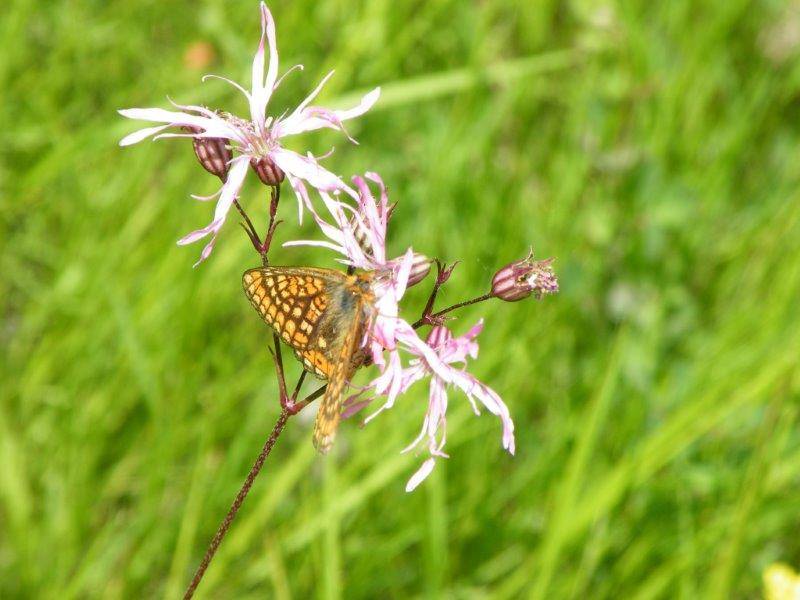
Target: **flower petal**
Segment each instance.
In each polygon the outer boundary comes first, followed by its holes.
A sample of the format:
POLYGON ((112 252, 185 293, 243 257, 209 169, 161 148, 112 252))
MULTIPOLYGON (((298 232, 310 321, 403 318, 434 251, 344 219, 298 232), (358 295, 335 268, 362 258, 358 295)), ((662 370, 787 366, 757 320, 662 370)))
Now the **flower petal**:
POLYGON ((226 121, 219 117, 215 118, 195 115, 180 111, 171 111, 159 108, 132 108, 118 110, 119 115, 132 119, 167 123, 172 126, 189 126, 201 129, 207 137, 219 137, 229 139, 236 139, 238 134, 226 121))
POLYGON ((312 186, 322 191, 331 191, 344 188, 344 184, 340 178, 314 161, 295 152, 282 148, 277 148, 271 152, 270 156, 277 166, 286 173, 305 180, 312 186))
MULTIPOLYGON (((214 218, 210 224, 186 235, 178 241, 178 245, 186 245, 195 242, 211 233, 217 233, 222 227, 229 210, 241 187, 249 165, 249 159, 243 155, 234 159, 226 181, 222 188, 220 197, 215 208, 214 218)), ((211 248, 207 247, 204 252, 210 253, 211 248)))
POLYGON ((405 488, 405 492, 411 492, 430 475, 435 465, 435 458, 430 458, 423 462, 422 466, 416 471, 408 481, 405 488))
POLYGON ((189 233, 181 238, 177 242, 178 245, 187 245, 195 242, 205 237, 211 233, 218 231, 222 224, 221 222, 214 220, 211 223, 204 227, 189 233))
POLYGON ((144 128, 136 131, 124 137, 119 143, 120 146, 128 146, 137 143, 170 127, 170 125, 163 125, 159 126, 144 128))
POLYGON ((277 139, 286 135, 290 135, 299 132, 295 130, 306 118, 303 113, 308 105, 318 95, 325 84, 334 74, 334 70, 330 70, 323 78, 316 87, 295 109, 288 117, 279 121, 273 128, 273 134, 277 139))
POLYGON ((251 92, 250 101, 251 117, 258 131, 263 133, 266 109, 277 79, 278 63, 278 56, 274 21, 270 12, 265 3, 261 1, 260 5, 261 17, 261 35, 258 48, 253 61, 251 77, 251 92), (270 54, 266 77, 264 77, 265 51, 265 37, 269 48, 270 54))
POLYGON ((324 127, 343 130, 342 123, 343 121, 363 115, 373 106, 380 96, 380 88, 378 87, 365 95, 355 107, 345 110, 332 110, 319 107, 308 107, 299 112, 292 114, 293 119, 281 123, 279 129, 281 137, 319 129, 324 127))

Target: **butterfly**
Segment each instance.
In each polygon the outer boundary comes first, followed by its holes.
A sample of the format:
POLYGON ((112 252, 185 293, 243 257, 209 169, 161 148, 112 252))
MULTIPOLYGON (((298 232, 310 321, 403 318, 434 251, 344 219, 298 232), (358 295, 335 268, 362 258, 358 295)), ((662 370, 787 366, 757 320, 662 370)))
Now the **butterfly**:
POLYGON ((370 273, 351 275, 332 269, 304 267, 265 266, 248 270, 243 275, 243 288, 250 302, 262 318, 293 351, 305 370, 328 382, 315 422, 313 440, 315 447, 322 453, 327 453, 331 447, 339 424, 344 389, 355 371, 365 361, 362 344, 375 300, 371 287, 372 277, 370 273))

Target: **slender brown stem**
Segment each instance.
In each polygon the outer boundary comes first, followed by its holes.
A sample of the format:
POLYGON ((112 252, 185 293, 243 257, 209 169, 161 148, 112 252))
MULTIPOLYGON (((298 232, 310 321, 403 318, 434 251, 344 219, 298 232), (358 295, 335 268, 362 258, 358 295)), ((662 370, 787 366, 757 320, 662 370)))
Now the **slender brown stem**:
MULTIPOLYGON (((436 324, 437 320, 446 314, 454 310, 487 300, 493 297, 493 296, 490 292, 472 299, 457 303, 434 313, 430 313, 432 306, 432 302, 429 303, 422 315, 412 326, 415 330, 416 329, 424 325, 429 325, 436 324)), ((432 293, 431 298, 435 298, 435 293, 432 293)))
POLYGON ((276 219, 277 211, 280 198, 280 185, 271 187, 270 196, 269 221, 264 241, 259 250, 265 267, 268 263, 267 255, 270 248, 273 236, 276 228, 282 221, 276 219))
POLYGON ((431 319, 435 319, 444 315, 445 314, 457 309, 487 300, 494 296, 490 293, 485 294, 475 298, 457 303, 439 311, 430 315, 431 319))
POLYGON ((289 411, 283 408, 273 429, 245 480, 226 516, 220 525, 190 583, 184 595, 184 600, 191 599, 232 522, 249 492, 256 477, 262 468, 265 460, 271 451, 291 415, 289 411))
POLYGON ((188 600, 192 598, 210 563, 252 486, 263 465, 290 417, 298 413, 306 406, 324 393, 327 386, 324 385, 298 403, 296 399, 305 378, 305 370, 300 376, 291 398, 287 397, 279 338, 274 336, 274 349, 270 348, 275 362, 281 399, 281 412, 271 433, 247 476, 226 516, 220 525, 207 550, 184 595, 184 600, 188 600))
POLYGON ((246 227, 243 223, 243 226, 254 247, 258 252, 260 249, 261 241, 251 220, 237 199, 233 200, 234 205, 242 217, 245 221, 246 227))

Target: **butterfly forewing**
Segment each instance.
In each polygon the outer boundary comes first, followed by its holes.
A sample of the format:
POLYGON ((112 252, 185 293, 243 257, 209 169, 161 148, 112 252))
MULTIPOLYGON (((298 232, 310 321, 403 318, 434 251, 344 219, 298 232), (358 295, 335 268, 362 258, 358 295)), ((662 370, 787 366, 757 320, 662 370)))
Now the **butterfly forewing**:
MULTIPOLYGON (((335 288, 344 284, 345 275, 337 271, 321 269, 278 267, 264 267, 248 270, 243 276, 243 287, 254 308, 258 311, 264 321, 276 331, 282 340, 298 352, 314 346, 320 325, 335 288)), ((317 371, 318 367, 311 367, 310 371, 317 371)), ((315 374, 325 377, 327 372, 315 374)))

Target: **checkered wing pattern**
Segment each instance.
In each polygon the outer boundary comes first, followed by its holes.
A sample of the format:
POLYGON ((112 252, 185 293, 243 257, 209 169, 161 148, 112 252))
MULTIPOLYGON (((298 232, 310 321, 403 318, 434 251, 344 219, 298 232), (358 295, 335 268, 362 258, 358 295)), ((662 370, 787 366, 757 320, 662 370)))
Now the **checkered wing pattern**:
POLYGON ((345 285, 346 276, 338 271, 325 269, 278 267, 264 267, 249 270, 243 274, 243 286, 248 299, 263 319, 295 353, 306 369, 319 377, 327 379, 333 370, 332 358, 326 351, 330 342, 319 334, 333 293, 345 285))
POLYGON ((278 267, 265 267, 248 270, 243 276, 243 287, 251 303, 263 319, 294 352, 306 370, 329 382, 320 405, 314 430, 314 444, 319 451, 325 453, 332 445, 340 418, 343 391, 348 381, 363 359, 359 346, 365 322, 364 303, 369 301, 355 282, 357 278, 335 270, 310 268, 278 267))

